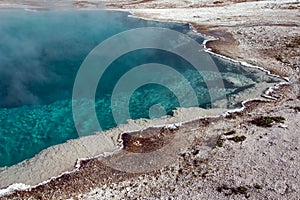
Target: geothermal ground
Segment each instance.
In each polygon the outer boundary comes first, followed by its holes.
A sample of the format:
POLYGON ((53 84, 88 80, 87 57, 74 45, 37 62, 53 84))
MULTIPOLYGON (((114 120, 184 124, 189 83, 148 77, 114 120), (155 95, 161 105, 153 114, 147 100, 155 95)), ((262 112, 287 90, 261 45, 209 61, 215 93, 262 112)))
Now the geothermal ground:
MULTIPOLYGON (((104 8, 126 10, 132 12, 134 16, 165 21, 189 22, 201 33, 218 39, 207 43, 207 47, 211 48, 215 52, 237 60, 262 67, 278 75, 289 78, 289 84, 281 86, 268 94, 273 98, 259 100, 246 103, 246 108, 240 113, 234 113, 216 118, 196 119, 177 127, 155 128, 145 129, 154 122, 140 120, 132 123, 139 129, 144 130, 123 135, 124 150, 114 155, 84 161, 73 173, 63 175, 46 183, 26 191, 18 191, 1 198, 9 199, 161 199, 299 199, 300 141, 299 137, 300 119, 300 23, 300 1, 240 1, 236 0, 228 1, 182 1, 154 0, 132 1, 51 1, 51 6, 63 9, 85 9, 104 8), (152 163, 157 166, 164 161, 161 167, 153 171, 137 173, 139 169, 132 166, 148 167, 140 158, 131 156, 135 153, 146 153, 158 149, 162 149, 170 153, 165 157, 152 157, 152 163), (171 141, 172 146, 166 149, 161 148, 171 141), (129 169, 125 172, 117 169, 121 167, 129 169), (111 163, 117 163, 113 168, 111 163)), ((45 9, 45 4, 33 1, 2 1, 0 3, 0 8, 16 8, 45 9)))

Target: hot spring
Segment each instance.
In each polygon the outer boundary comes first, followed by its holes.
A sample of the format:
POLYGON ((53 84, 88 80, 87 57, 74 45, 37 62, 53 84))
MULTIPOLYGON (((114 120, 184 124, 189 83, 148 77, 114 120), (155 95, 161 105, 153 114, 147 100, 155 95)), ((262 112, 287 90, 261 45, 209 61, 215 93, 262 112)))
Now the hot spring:
MULTIPOLYGON (((204 38, 193 32, 188 24, 155 22, 129 17, 127 12, 107 11, 60 11, 32 12, 17 10, 1 10, 0 16, 0 166, 10 166, 33 156, 46 148, 78 137, 72 114, 72 94, 74 82, 78 71, 85 58, 99 44, 109 38, 124 31, 144 27, 161 27, 177 31, 186 34, 202 45, 204 38)), ((103 130, 117 126, 112 113, 112 104, 121 110, 125 90, 117 93, 115 97, 116 101, 112 102, 112 93, 119 79, 125 74, 137 66, 149 63, 158 63, 173 68, 188 81, 197 97, 197 103, 186 100, 189 107, 199 106, 203 108, 210 108, 212 100, 207 87, 207 81, 212 82, 216 81, 216 76, 212 73, 205 71, 200 75, 187 61, 170 52, 158 49, 146 48, 129 52, 115 59, 105 71, 100 80, 102 86, 97 88, 95 99, 95 108, 98 120, 103 130)), ((224 92, 225 96, 228 101, 226 105, 228 109, 241 107, 241 101, 231 101, 240 94, 247 93, 258 84, 262 82, 272 84, 278 83, 280 79, 268 75, 258 69, 248 68, 212 55, 210 55, 217 67, 225 88, 213 88, 216 94, 224 92)), ((148 118, 158 118, 165 115, 172 115, 172 111, 180 106, 179 99, 169 88, 159 84, 150 83, 137 88, 131 95, 128 108, 131 119, 148 118)), ((134 79, 144 79, 149 76, 161 77, 176 88, 184 90, 184 84, 159 70, 149 70, 134 79)), ((98 130, 91 125, 83 103, 82 114, 83 118, 81 126, 88 136, 98 130)), ((106 49, 108 53, 118 49, 118 45, 106 49)), ((128 118, 123 118, 120 123, 125 123, 128 118)))

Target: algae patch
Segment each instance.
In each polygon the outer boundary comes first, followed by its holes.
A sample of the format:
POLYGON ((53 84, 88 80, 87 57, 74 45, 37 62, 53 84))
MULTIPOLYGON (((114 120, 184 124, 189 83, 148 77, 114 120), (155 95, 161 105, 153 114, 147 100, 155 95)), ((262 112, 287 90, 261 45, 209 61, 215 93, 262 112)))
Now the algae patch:
POLYGON ((250 122, 253 124, 254 124, 258 126, 265 127, 271 127, 273 124, 278 123, 284 123, 285 119, 284 117, 280 116, 271 117, 269 116, 262 116, 260 117, 255 119, 250 122))

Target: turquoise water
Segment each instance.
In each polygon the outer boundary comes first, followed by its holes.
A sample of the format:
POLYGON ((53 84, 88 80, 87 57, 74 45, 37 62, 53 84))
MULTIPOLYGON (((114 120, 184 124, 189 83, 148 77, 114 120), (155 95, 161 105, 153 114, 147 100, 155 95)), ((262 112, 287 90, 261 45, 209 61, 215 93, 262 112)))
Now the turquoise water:
MULTIPOLYGON (((109 37, 126 30, 141 27, 163 27, 182 32, 202 43, 203 38, 194 34, 187 24, 169 23, 163 23, 127 17, 128 13, 112 11, 81 11, 47 12, 31 12, 15 10, 13 11, 0 11, 0 166, 10 166, 33 156, 47 147, 67 141, 78 137, 74 124, 72 114, 72 90, 77 71, 85 58, 94 47, 109 37)), ((97 90, 96 97, 96 111, 99 122, 104 130, 117 126, 112 116, 111 103, 111 94, 115 85, 122 75, 137 66, 144 63, 160 63, 173 67, 188 80, 196 94, 199 106, 205 108, 210 107, 211 101, 205 81, 188 62, 171 53, 161 50, 146 49, 130 52, 120 57, 111 64, 100 81, 105 86, 97 90)), ((130 99, 129 111, 132 119, 149 118, 149 109, 157 103, 164 107, 165 111, 152 118, 167 114, 172 116, 172 110, 180 106, 177 97, 166 87, 155 84, 148 84, 137 89, 130 99)), ((262 81, 275 82, 279 81, 262 75, 258 70, 248 70, 239 65, 225 61, 217 57, 213 57, 223 78, 227 97, 254 86, 258 82, 262 81), (232 78, 239 81, 239 86, 231 82, 232 78)), ((81 124, 88 135, 97 130, 89 126, 89 115, 81 124)), ((215 81, 212 74, 206 72, 206 76, 211 76, 211 81, 215 81)), ((238 107, 240 104, 229 105, 228 108, 238 107)), ((162 76, 158 72, 154 72, 153 76, 162 76)), ((118 97, 122 101, 122 92, 118 97)), ((171 76, 163 75, 171 80, 171 76)), ((172 81, 179 87, 179 83, 172 81)), ((196 106, 191 103, 189 106, 196 106)))

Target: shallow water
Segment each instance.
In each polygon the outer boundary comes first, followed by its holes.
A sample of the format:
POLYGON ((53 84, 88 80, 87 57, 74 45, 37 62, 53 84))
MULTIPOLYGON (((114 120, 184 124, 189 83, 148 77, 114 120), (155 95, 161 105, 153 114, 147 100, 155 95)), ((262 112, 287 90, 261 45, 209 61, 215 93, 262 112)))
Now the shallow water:
MULTIPOLYGON (((0 166, 9 166, 31 157, 47 147, 78 137, 73 121, 72 110, 72 91, 77 71, 88 54, 99 43, 120 32, 140 27, 162 27, 183 32, 201 43, 204 39, 192 32, 187 24, 169 23, 163 23, 128 17, 128 13, 112 11, 78 11, 50 12, 31 12, 16 10, 12 11, 0 11, 0 162, 0 166)), ((117 126, 112 114, 112 106, 116 109, 122 110, 121 104, 127 91, 122 91, 115 95, 116 102, 111 102, 113 89, 121 77, 136 66, 146 63, 159 63, 172 67, 187 79, 197 97, 196 104, 187 98, 185 103, 186 107, 199 106, 205 108, 210 108, 212 102, 207 86, 207 81, 215 82, 217 77, 213 72, 205 71, 201 72, 205 79, 185 60, 169 52, 155 49, 141 49, 126 54, 116 59, 105 72, 100 81, 102 87, 97 89, 95 103, 98 120, 103 130, 117 126)), ((133 92, 130 99, 129 110, 131 119, 160 117, 167 114, 172 116, 172 110, 180 106, 178 98, 166 87, 154 83, 142 86, 133 92)), ((263 81, 271 83, 280 82, 276 78, 268 76, 259 70, 246 68, 238 64, 229 62, 213 56, 213 61, 217 66, 223 80, 225 88, 210 88, 217 95, 225 92, 226 96, 230 102, 231 96, 245 91, 263 81)), ((166 80, 179 91, 185 90, 184 83, 167 74, 163 74, 159 71, 150 70, 134 78, 138 80, 150 76, 161 77, 166 80)), ((88 113, 84 108, 84 101, 81 114, 83 118, 81 126, 88 135, 98 130, 90 125, 88 113)), ((227 108, 233 108, 241 106, 240 102, 228 103, 227 108)), ((117 123, 124 123, 128 118, 124 117, 117 123)), ((114 51, 115 47, 107 51, 114 51)))

